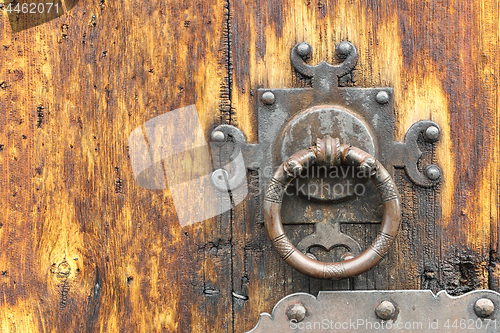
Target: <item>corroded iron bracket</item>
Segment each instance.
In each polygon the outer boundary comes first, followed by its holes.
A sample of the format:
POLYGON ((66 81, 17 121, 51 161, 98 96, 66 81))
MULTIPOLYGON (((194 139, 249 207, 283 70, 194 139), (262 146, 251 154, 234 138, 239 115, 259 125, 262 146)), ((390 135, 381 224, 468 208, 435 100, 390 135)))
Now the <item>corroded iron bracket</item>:
POLYGON ((333 291, 319 292, 318 297, 305 293, 297 293, 285 297, 276 304, 271 314, 261 313, 256 327, 247 333, 291 332, 389 332, 387 331, 428 333, 443 332, 500 332, 500 293, 488 290, 477 290, 457 297, 453 297, 442 291, 435 295, 429 290, 402 290, 400 291, 333 291))

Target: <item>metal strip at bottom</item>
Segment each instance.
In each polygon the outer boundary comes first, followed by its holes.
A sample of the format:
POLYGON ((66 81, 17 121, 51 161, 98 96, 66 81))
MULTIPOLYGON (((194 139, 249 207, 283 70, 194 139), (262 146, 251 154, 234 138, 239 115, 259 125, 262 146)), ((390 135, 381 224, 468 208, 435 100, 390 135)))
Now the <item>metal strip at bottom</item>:
POLYGON ((271 314, 262 313, 255 328, 247 333, 268 332, 292 333, 307 332, 415 332, 423 333, 468 332, 500 332, 500 294, 490 290, 476 290, 457 297, 451 296, 444 291, 434 294, 429 290, 402 290, 400 291, 335 291, 319 292, 318 297, 305 293, 297 293, 285 297, 276 304, 271 314))

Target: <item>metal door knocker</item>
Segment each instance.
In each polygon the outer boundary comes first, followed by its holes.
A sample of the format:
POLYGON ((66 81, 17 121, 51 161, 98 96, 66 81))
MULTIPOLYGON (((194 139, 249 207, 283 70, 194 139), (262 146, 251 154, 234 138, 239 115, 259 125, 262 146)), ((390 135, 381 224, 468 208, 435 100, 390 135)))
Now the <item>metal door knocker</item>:
MULTIPOLYGON (((415 123, 408 129, 403 142, 394 141, 396 126, 393 89, 389 87, 362 88, 355 86, 353 73, 358 57, 356 47, 348 41, 342 41, 335 47, 338 64, 332 65, 324 61, 315 66, 311 64, 312 46, 302 41, 291 49, 290 60, 296 74, 308 86, 297 88, 261 88, 257 90, 258 143, 247 143, 245 135, 237 128, 230 125, 217 126, 211 135, 233 145, 242 154, 246 168, 254 171, 254 197, 264 204, 257 206, 257 223, 265 223, 267 231, 275 247, 286 262, 305 274, 319 278, 336 279, 355 276, 370 269, 386 254, 397 233, 400 216, 398 195, 393 178, 398 174, 398 182, 412 182, 412 186, 430 188, 438 185, 442 177, 441 169, 433 163, 433 147, 442 134, 438 124, 430 120, 422 120, 415 123), (365 225, 381 223, 381 231, 371 246, 363 252, 358 240, 341 231, 341 224, 365 225), (283 224, 296 225, 298 230, 308 224, 314 225, 314 232, 300 239, 302 233, 295 233, 291 243, 284 232, 283 224), (363 178, 349 172, 369 167, 375 167, 373 175, 363 178), (317 172, 320 168, 319 164, 327 165, 338 172, 338 176, 317 172), (314 258, 324 254, 320 249, 331 252, 320 259, 332 263, 324 263, 314 258), (293 170, 304 170, 300 175, 293 170)), ((232 179, 241 168, 233 168, 235 172, 228 169, 226 179, 232 179)))
POLYGON ((400 217, 400 201, 398 192, 392 178, 385 168, 371 155, 355 147, 340 143, 340 139, 333 139, 328 135, 323 139, 318 139, 317 144, 294 154, 287 160, 279 166, 270 181, 265 194, 263 210, 266 230, 274 247, 284 261, 299 271, 312 277, 337 280, 358 275, 374 267, 384 256, 393 242, 398 232, 400 217), (383 217, 380 231, 370 247, 360 254, 352 258, 339 262, 321 262, 310 256, 299 252, 286 235, 281 220, 281 204, 286 187, 305 169, 315 164, 323 165, 329 168, 341 165, 348 165, 357 167, 367 174, 382 196, 383 204, 383 217))

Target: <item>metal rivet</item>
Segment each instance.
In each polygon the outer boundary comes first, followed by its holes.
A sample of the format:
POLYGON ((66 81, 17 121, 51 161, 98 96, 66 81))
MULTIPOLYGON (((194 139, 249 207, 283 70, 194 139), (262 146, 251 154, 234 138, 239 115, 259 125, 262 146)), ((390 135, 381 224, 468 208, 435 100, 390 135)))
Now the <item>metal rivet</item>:
POLYGON ((295 320, 296 322, 300 322, 304 319, 306 315, 306 311, 305 307, 301 304, 299 302, 288 307, 286 313, 289 320, 295 320))
POLYGON ((377 103, 381 104, 385 104, 389 102, 390 97, 388 93, 385 91, 379 91, 376 96, 376 99, 377 103))
POLYGON ((341 256, 341 260, 343 261, 353 259, 355 256, 352 254, 348 252, 346 253, 345 253, 341 256))
POLYGON ((271 105, 275 102, 275 96, 272 92, 268 91, 266 92, 264 92, 262 96, 262 101, 264 104, 271 105))
POLYGON ((217 131, 212 132, 211 137, 212 141, 217 142, 224 142, 225 140, 225 134, 222 132, 217 130, 217 131))
POLYGON ((396 312, 396 309, 393 303, 389 301, 382 301, 377 307, 375 310, 375 313, 377 317, 383 320, 389 320, 393 318, 396 312))
POLYGON ((425 173, 426 175, 429 179, 434 181, 439 179, 441 176, 441 170, 438 166, 434 165, 430 165, 425 168, 425 173))
POLYGON ((312 52, 312 48, 311 45, 305 42, 303 42, 298 45, 296 50, 297 50, 298 55, 304 58, 308 57, 312 52))
POLYGON ((336 45, 336 52, 339 58, 345 58, 350 54, 352 50, 352 44, 346 41, 343 41, 336 45))
POLYGON ((434 126, 430 126, 426 129, 425 134, 426 138, 430 141, 437 141, 440 135, 440 131, 438 127, 434 126))
POLYGON ((495 308, 494 304, 490 299, 484 298, 480 298, 482 299, 477 300, 474 306, 474 310, 477 316, 482 317, 487 317, 494 313, 495 308))

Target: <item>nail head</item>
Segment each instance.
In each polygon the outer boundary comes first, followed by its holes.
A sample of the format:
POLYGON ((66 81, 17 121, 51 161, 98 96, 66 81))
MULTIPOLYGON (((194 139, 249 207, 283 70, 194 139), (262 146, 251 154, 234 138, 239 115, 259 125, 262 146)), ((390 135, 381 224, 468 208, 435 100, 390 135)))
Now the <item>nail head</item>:
POLYGON ((262 102, 265 104, 270 105, 274 104, 275 100, 275 96, 272 92, 268 91, 266 92, 264 92, 262 96, 262 102))
POLYGON ((484 298, 480 298, 482 299, 477 300, 474 306, 474 310, 476 314, 480 317, 487 317, 494 313, 495 308, 494 304, 490 299, 484 298))
POLYGON ((305 58, 307 58, 312 53, 312 49, 311 45, 305 42, 301 42, 297 47, 297 53, 300 57, 305 58))
POLYGON ((342 41, 336 45, 336 50, 338 57, 343 59, 345 58, 351 53, 352 49, 352 44, 347 41, 342 41))
POLYGON ((379 91, 376 96, 376 99, 377 103, 382 104, 386 104, 388 103, 390 98, 389 94, 385 91, 379 91))
POLYGON ((393 303, 389 301, 382 301, 377 307, 375 310, 377 317, 383 320, 389 320, 393 318, 396 311, 396 309, 393 303))
POLYGON ((225 140, 225 134, 221 131, 216 130, 218 131, 212 131, 211 137, 212 141, 217 142, 224 142, 225 140))
POLYGON ((426 138, 430 141, 435 141, 439 138, 440 134, 440 131, 438 127, 434 126, 430 126, 426 129, 425 134, 426 138))
POLYGON ((426 175, 429 179, 434 181, 439 179, 441 176, 441 171, 439 167, 435 165, 430 165, 428 166, 427 166, 425 171, 426 175))
POLYGON ((304 306, 300 303, 296 303, 288 307, 287 312, 287 316, 289 320, 296 320, 294 321, 299 322, 303 321, 306 315, 306 310, 304 306))

